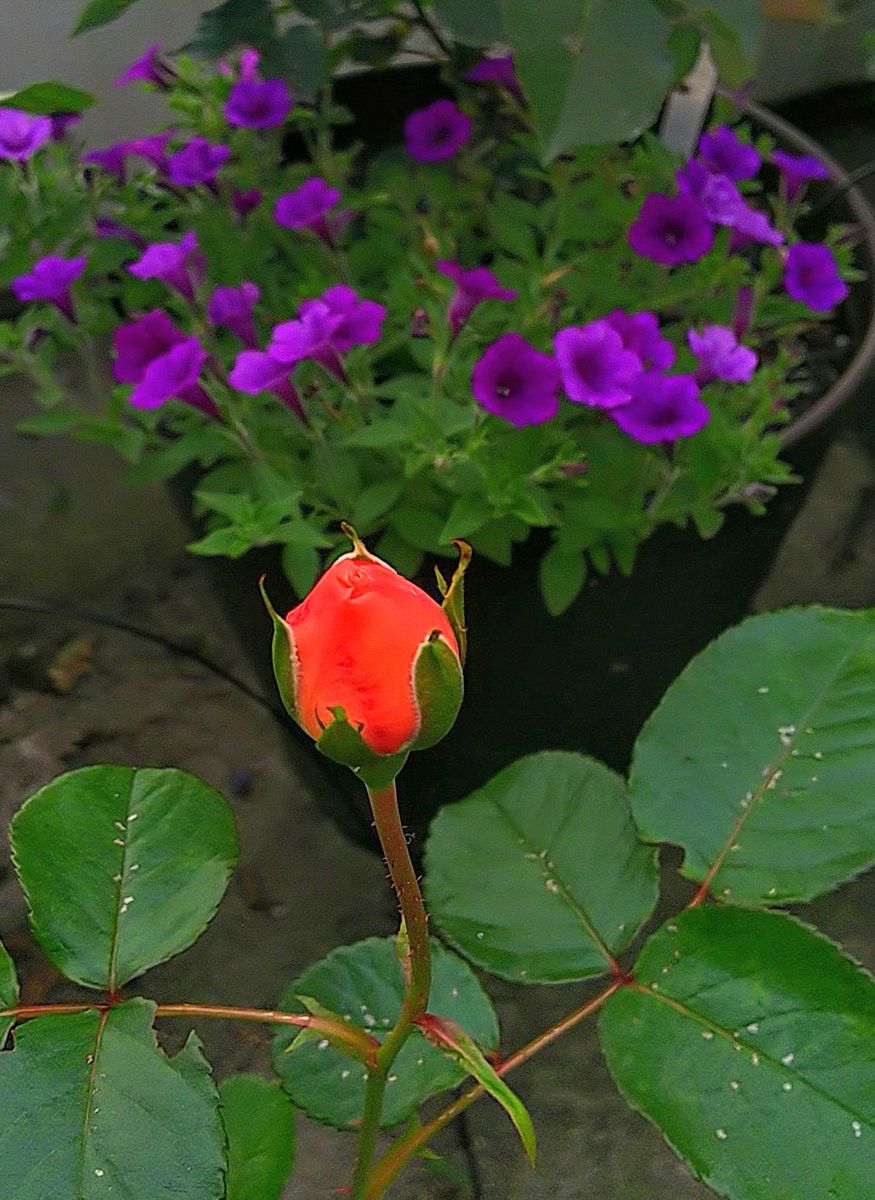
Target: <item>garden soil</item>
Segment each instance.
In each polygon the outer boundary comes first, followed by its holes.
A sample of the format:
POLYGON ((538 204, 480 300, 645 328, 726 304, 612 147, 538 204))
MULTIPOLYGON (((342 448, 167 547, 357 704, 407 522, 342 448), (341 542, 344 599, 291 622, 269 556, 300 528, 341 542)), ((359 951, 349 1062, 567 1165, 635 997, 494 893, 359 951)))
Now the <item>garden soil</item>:
MULTIPOLYGON (((21 801, 59 772, 99 762, 178 767, 200 776, 231 798, 242 840, 242 862, 218 916, 194 948, 143 977, 141 991, 161 1002, 188 1001, 270 1007, 302 969, 338 944, 393 931, 395 909, 383 866, 376 857, 342 839, 288 762, 283 731, 265 708, 190 658, 156 644, 67 615, 72 607, 96 609, 182 643, 258 687, 210 588, 206 565, 185 552, 187 529, 162 489, 127 487, 117 458, 100 446, 15 438, 14 424, 31 410, 27 386, 14 378, 0 388, 0 595, 43 599, 56 607, 55 616, 0 611, 0 818, 3 828, 21 801)), ((481 1101, 436 1144, 452 1162, 476 1175, 480 1200, 664 1200, 704 1200, 713 1194, 693 1180, 651 1126, 625 1106, 607 1075, 592 1022, 558 1042, 518 1070, 512 1081, 533 1112, 539 1137, 539 1168, 531 1172, 502 1111, 481 1101)), ((868 395, 844 414, 834 444, 755 604, 759 610, 816 602, 854 607, 875 606, 875 437, 868 395)), ((20 966, 27 1001, 63 1003, 82 994, 59 978, 28 937, 23 899, 11 874, 5 843, 0 864, 0 934, 20 966)), ((875 872, 800 910, 863 963, 875 969, 875 872)), ((329 1198, 347 1179, 355 1139, 301 1118, 298 1123, 298 1165, 285 1200, 329 1198)), ((520 989, 492 980, 507 1052, 591 995, 588 985, 520 989)), ((255 1026, 202 1021, 198 1028, 217 1074, 268 1070, 268 1030, 255 1026)), ((451 1200, 459 1189, 419 1164, 391 1192, 401 1200, 451 1200)), ((851 167, 871 153, 871 141, 845 137, 840 149, 851 167)), ((188 1026, 165 1020, 159 1037, 171 1051, 180 1045, 188 1026)), ((668 901, 683 902, 683 883, 668 901)), ((250 603, 261 605, 253 578, 250 603)), ((71 373, 71 387, 91 386, 71 373)))

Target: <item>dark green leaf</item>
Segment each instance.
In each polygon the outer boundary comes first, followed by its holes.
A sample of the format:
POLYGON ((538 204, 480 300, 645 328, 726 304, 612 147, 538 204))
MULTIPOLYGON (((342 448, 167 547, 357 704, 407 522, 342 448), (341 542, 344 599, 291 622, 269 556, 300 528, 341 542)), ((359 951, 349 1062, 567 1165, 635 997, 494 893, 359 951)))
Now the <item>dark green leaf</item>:
POLYGON ((670 25, 649 0, 592 0, 586 5, 560 0, 540 0, 536 21, 532 19, 531 0, 501 0, 506 38, 512 46, 522 87, 529 101, 545 159, 550 159, 580 144, 623 141, 637 136, 653 122, 674 79, 674 65, 667 46, 670 25))
POLYGON ((447 545, 455 539, 469 537, 494 517, 493 507, 486 497, 472 493, 467 493, 458 497, 453 504, 446 522, 440 534, 440 541, 447 545))
MULTIPOLYGON (((0 1008, 12 1008, 18 1003, 19 993, 18 980, 14 963, 4 946, 0 942, 0 1008)), ((0 1018, 0 1050, 4 1045, 10 1028, 13 1022, 11 1018, 0 1018)))
POLYGON ((311 25, 299 24, 291 27, 275 40, 266 43, 263 53, 265 70, 288 77, 296 87, 296 94, 299 98, 312 99, 325 80, 327 65, 324 45, 317 29, 311 25))
POLYGON ((476 0, 475 4, 467 0, 433 0, 433 7, 442 25, 448 29, 455 41, 467 45, 477 47, 485 46, 501 40, 502 30, 500 0, 476 0))
POLYGON ((576 754, 556 751, 530 755, 512 764, 466 800, 442 809, 432 824, 426 852, 426 894, 432 916, 446 938, 479 965, 502 977, 525 982, 563 982, 600 974, 607 969, 609 957, 627 945, 656 902, 657 878, 654 853, 636 841, 622 779, 598 762, 576 754))
POLYGON ((320 558, 316 549, 306 544, 286 543, 282 549, 282 564, 284 572, 299 598, 303 598, 314 584, 319 573, 320 558))
POLYGON ((34 934, 50 959, 64 975, 84 985, 115 990, 135 976, 186 948, 200 935, 215 912, 237 859, 237 839, 232 812, 221 795, 196 778, 178 770, 93 766, 63 774, 29 798, 11 823, 11 842, 16 869, 28 900, 34 934))
POLYGON ((225 0, 225 2, 202 13, 194 39, 188 49, 209 58, 216 58, 238 46, 259 46, 265 43, 270 43, 275 36, 275 23, 271 0, 225 0))
POLYGON ((601 1019, 602 1041, 611 1071, 628 1100, 658 1126, 675 1149, 717 1194, 736 1200, 860 1200, 871 1193, 875 1161, 875 983, 832 944, 787 916, 770 913, 711 906, 686 912, 649 939, 635 968, 635 986, 623 988, 607 1000, 601 1019))
MULTIPOLYGON (((309 969, 286 991, 280 1006, 286 1011, 305 1012, 298 995, 312 997, 381 1039, 398 1017, 403 993, 403 981, 393 939, 372 939, 337 949, 309 969)), ((284 1052, 294 1039, 294 1031, 281 1031, 274 1041, 273 1064, 292 1100, 310 1116, 339 1128, 350 1128, 361 1118, 364 1089, 364 1068, 324 1042, 306 1042, 290 1053, 284 1052)), ((492 1006, 469 968, 456 956, 434 941, 429 1010, 456 1021, 488 1052, 498 1045, 498 1029, 492 1006)), ((465 1074, 415 1031, 404 1045, 391 1069, 383 1113, 383 1126, 394 1125, 410 1116, 425 1098, 460 1083, 465 1074)))
POLYGON ((386 479, 373 484, 364 489, 357 498, 352 511, 352 523, 357 527, 364 528, 380 518, 396 504, 403 490, 403 481, 399 479, 386 479))
POLYGON ((219 1088, 222 1117, 228 1140, 228 1159, 227 1200, 279 1200, 285 1183, 292 1170, 295 1144, 294 1110, 278 1082, 253 1075, 229 1076, 219 1088))
POLYGON ((136 2, 136 0, 90 0, 83 9, 72 32, 74 36, 114 21, 136 2))
POLYGON ((53 81, 32 84, 10 96, 4 97, 0 103, 4 107, 11 107, 33 114, 50 115, 58 113, 78 113, 95 104, 95 97, 89 92, 53 81))
POLYGON ((676 843, 686 850, 682 873, 699 883, 707 878, 713 892, 742 902, 767 904, 810 899, 875 862, 875 610, 852 612, 811 608, 758 616, 725 633, 695 658, 666 694, 636 743, 630 781, 630 800, 637 824, 647 841, 676 843))
POLYGON ((586 579, 586 565, 583 553, 565 553, 559 543, 555 543, 542 557, 539 569, 539 579, 541 591, 548 612, 553 616, 557 616, 564 612, 577 597, 586 579))
POLYGON ((218 1098, 206 1062, 193 1035, 177 1057, 169 1061, 156 1045, 152 1022, 155 1005, 143 999, 135 999, 103 1012, 41 1017, 21 1025, 15 1032, 15 1050, 0 1055, 0 1163, 4 1200, 137 1200, 215 1200, 225 1197, 223 1133, 218 1111, 218 1098))

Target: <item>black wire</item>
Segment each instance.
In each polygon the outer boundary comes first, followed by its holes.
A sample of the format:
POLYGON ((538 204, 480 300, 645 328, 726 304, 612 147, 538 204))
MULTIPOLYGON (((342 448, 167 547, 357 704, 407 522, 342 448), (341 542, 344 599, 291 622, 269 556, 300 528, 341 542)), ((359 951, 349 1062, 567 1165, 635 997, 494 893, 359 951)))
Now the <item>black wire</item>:
POLYGON ((837 187, 832 190, 822 201, 812 207, 805 217, 806 221, 814 219, 846 194, 848 190, 864 180, 875 174, 875 159, 873 159, 848 174, 846 179, 837 187))
POLYGON ((208 670, 240 691, 267 711, 285 727, 289 724, 287 715, 280 705, 271 701, 239 677, 190 646, 175 641, 165 636, 118 618, 90 610, 19 597, 0 597, 0 610, 24 612, 45 615, 94 624, 132 635, 153 643, 175 654, 186 657, 208 670))

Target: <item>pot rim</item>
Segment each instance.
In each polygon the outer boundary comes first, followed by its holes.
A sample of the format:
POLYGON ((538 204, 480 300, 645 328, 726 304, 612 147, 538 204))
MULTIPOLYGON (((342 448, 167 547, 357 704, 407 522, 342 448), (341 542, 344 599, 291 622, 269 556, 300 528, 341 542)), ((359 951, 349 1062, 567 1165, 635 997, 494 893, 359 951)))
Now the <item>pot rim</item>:
POLYGON ((866 290, 869 302, 869 317, 866 332, 853 357, 837 381, 813 404, 784 428, 779 435, 782 449, 793 445, 810 432, 825 423, 847 401, 867 375, 875 362, 875 212, 858 185, 852 183, 848 172, 816 141, 768 108, 750 100, 726 93, 721 90, 721 94, 732 100, 743 114, 801 153, 816 156, 829 170, 833 181, 841 188, 861 232, 860 244, 867 260, 866 290))

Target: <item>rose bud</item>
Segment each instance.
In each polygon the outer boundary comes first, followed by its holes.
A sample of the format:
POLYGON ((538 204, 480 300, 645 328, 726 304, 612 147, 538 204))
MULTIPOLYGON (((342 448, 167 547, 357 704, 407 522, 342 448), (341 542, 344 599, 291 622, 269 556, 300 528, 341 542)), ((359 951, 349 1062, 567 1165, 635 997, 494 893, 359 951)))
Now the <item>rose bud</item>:
POLYGON ((349 527, 344 526, 354 549, 336 560, 322 575, 305 599, 281 619, 261 589, 274 624, 273 663, 280 694, 289 714, 315 741, 318 749, 328 757, 350 767, 369 788, 383 788, 399 773, 410 751, 430 747, 443 738, 456 720, 463 693, 462 666, 465 646, 462 581, 471 550, 460 542, 460 563, 449 585, 437 572, 443 605, 368 551, 349 527))

